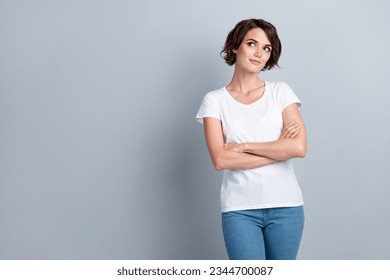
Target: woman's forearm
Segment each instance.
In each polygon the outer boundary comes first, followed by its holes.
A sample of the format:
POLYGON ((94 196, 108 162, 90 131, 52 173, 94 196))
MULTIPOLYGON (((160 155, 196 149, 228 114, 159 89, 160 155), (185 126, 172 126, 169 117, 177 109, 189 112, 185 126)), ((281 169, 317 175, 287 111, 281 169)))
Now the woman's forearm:
POLYGON ((242 153, 228 150, 224 148, 224 142, 222 129, 222 125, 220 120, 213 118, 204 118, 204 123, 205 137, 209 153, 214 166, 217 170, 230 169, 249 169, 261 167, 273 163, 277 160, 261 156, 254 155, 246 153, 242 153))
POLYGON ((268 142, 251 142, 240 144, 242 153, 248 153, 273 159, 278 160, 285 160, 298 157, 303 158, 306 154, 306 144, 299 139, 293 138, 289 138, 285 139, 280 139, 276 141, 268 142))
POLYGON ((264 157, 281 161, 282 160, 287 160, 292 158, 301 157, 305 157, 307 151, 306 136, 306 130, 303 124, 299 122, 292 121, 286 126, 282 132, 280 139, 278 140, 267 142, 257 142, 235 143, 224 143, 224 149, 230 151, 241 153, 246 153, 264 157))
POLYGON ((252 154, 235 152, 224 150, 216 155, 212 159, 214 165, 217 170, 230 169, 251 169, 260 167, 277 162, 277 160, 265 157, 252 154))
POLYGON ((304 126, 298 123, 300 125, 295 126, 293 121, 292 125, 287 125, 282 133, 281 138, 275 141, 265 142, 249 142, 240 144, 241 152, 245 153, 249 153, 274 159, 279 160, 287 160, 293 158, 299 157, 301 158, 305 157, 307 151, 306 130, 304 126))

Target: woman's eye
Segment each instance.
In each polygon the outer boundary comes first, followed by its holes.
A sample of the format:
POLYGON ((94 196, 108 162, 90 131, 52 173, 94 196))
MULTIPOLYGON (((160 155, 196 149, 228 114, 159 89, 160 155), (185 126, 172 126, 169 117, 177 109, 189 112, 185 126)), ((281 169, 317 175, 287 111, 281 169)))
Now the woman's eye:
POLYGON ((255 46, 255 43, 254 42, 250 42, 249 41, 248 46, 253 47, 255 46))
POLYGON ((271 48, 267 47, 266 47, 263 49, 267 52, 270 52, 271 50, 271 48))

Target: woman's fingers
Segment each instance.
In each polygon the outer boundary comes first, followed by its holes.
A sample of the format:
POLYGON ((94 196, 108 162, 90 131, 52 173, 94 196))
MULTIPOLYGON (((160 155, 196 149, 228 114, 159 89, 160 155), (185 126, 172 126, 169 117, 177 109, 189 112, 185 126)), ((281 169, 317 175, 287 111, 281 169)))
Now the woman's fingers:
POLYGON ((282 138, 294 138, 299 132, 302 126, 300 123, 293 121, 291 121, 284 129, 282 136, 282 138))

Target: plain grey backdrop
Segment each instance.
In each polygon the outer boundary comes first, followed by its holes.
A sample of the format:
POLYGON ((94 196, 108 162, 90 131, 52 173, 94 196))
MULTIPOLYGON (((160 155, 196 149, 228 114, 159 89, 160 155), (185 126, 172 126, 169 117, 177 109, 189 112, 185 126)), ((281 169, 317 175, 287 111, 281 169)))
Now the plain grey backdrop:
POLYGON ((306 0, 290 1, 174 0, 160 1, 90 0, 44 1, 0 0, 0 259, 226 259, 220 222, 219 193, 222 173, 214 170, 207 152, 202 127, 193 119, 206 91, 222 87, 230 81, 233 70, 218 56, 227 34, 239 20, 253 17, 266 19, 277 27, 283 44, 281 68, 260 74, 264 80, 288 82, 303 103, 302 112, 308 131, 308 156, 295 161, 296 172, 305 198, 306 222, 299 259, 390 259, 390 221, 389 217, 390 177, 389 166, 390 148, 388 76, 390 72, 389 1, 314 1, 306 0))

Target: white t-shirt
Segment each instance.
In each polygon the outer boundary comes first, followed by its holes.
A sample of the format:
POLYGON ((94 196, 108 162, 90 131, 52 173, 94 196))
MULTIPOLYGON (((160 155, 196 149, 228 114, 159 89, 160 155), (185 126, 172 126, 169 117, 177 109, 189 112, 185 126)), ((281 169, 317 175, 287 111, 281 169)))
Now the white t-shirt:
MULTIPOLYGON (((302 104, 287 83, 281 82, 266 82, 263 96, 258 100, 248 105, 240 103, 229 94, 225 87, 220 89, 208 92, 204 97, 201 105, 196 116, 196 120, 203 124, 203 118, 212 117, 221 120, 226 143, 263 142, 279 140, 283 127, 282 111, 289 105, 294 103, 302 104)), ((296 178, 291 160, 285 160, 258 168, 248 169, 224 170, 220 199, 222 212, 252 209, 301 206, 303 202, 301 191, 296 178)))

